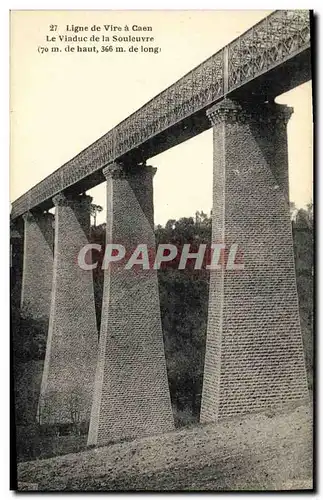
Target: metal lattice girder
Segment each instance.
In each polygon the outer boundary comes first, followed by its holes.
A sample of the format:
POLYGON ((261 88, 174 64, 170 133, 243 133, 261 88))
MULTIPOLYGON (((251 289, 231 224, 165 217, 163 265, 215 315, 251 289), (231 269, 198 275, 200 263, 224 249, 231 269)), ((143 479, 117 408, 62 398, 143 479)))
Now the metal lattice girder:
POLYGON ((120 158, 137 148, 142 148, 152 139, 168 129, 171 135, 173 127, 199 112, 219 99, 294 57, 310 47, 310 29, 309 10, 283 10, 272 13, 158 95, 98 140, 20 197, 12 205, 11 219, 15 218, 27 211, 49 200, 57 193, 78 183, 99 171, 108 163, 120 158))

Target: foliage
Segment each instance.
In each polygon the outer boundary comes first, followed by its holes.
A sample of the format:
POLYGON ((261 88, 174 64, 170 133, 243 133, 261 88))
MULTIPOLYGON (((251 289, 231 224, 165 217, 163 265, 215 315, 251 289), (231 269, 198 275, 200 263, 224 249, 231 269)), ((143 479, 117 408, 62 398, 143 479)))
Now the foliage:
POLYGON ((309 389, 312 389, 313 383, 313 304, 314 282, 314 256, 313 247, 314 243, 313 238, 314 225, 313 214, 313 203, 307 205, 307 208, 296 211, 293 221, 293 231, 294 249, 297 284, 300 313, 301 328, 302 332, 308 382, 309 389))
POLYGON ((48 318, 33 318, 27 306, 25 306, 23 310, 19 311, 18 307, 12 305, 11 312, 11 328, 13 352, 14 361, 24 361, 44 359, 46 344, 48 325, 48 318))
MULTIPOLYGON (((198 419, 203 372, 208 302, 209 272, 204 269, 196 271, 190 266, 184 270, 178 270, 178 261, 158 271, 162 323, 169 382, 173 407, 182 414, 198 419)), ((311 203, 306 209, 297 210, 291 206, 293 225, 294 249, 301 322, 309 387, 312 388, 313 347, 313 208, 311 203)), ((48 319, 33 319, 27 309, 20 313, 17 306, 13 304, 11 313, 14 360, 21 362, 44 359, 47 334, 48 319)), ((178 220, 169 220, 164 227, 160 225, 155 228, 156 243, 171 243, 180 247, 185 243, 191 243, 191 251, 201 243, 209 243, 211 239, 211 218, 202 212, 196 212, 195 218, 182 218, 178 220)), ((94 288, 98 327, 100 327, 101 310, 104 276, 100 265, 94 272, 94 288)), ((91 240, 104 246, 106 225, 92 227, 91 240)))

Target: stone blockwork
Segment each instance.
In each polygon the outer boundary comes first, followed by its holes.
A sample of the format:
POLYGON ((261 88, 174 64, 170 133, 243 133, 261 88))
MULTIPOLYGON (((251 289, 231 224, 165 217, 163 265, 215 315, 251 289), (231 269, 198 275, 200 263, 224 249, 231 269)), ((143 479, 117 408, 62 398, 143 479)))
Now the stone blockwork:
POLYGON ((237 415, 259 411, 269 408, 276 410, 287 404, 297 404, 307 399, 307 386, 300 326, 288 197, 287 125, 290 109, 276 104, 240 105, 227 99, 209 110, 208 114, 213 124, 214 132, 214 169, 212 242, 225 243, 226 247, 237 242, 243 255, 244 270, 231 270, 211 271, 207 337, 201 415, 201 422, 221 420, 237 415))
POLYGON ((95 370, 97 357, 98 339, 95 310, 92 271, 85 271, 79 267, 77 259, 78 253, 88 241, 88 235, 90 224, 90 204, 92 199, 87 196, 69 198, 60 193, 53 200, 56 208, 55 219, 55 248, 50 321, 38 413, 40 423, 47 423, 81 421, 89 421, 93 394, 95 370))
POLYGON ((172 430, 174 425, 167 376, 162 333, 157 275, 156 270, 145 270, 139 265, 127 270, 124 265, 135 247, 139 244, 147 244, 151 261, 155 254, 155 242, 153 226, 153 213, 152 182, 154 169, 143 165, 132 168, 130 174, 121 164, 112 164, 103 171, 107 181, 107 243, 118 243, 124 245, 127 251, 125 260, 111 265, 105 270, 103 303, 98 361, 94 396, 88 441, 89 445, 106 443, 111 441, 166 432, 172 430))
POLYGON ((28 212, 23 215, 24 223, 24 231, 23 274, 21 292, 21 305, 22 309, 26 309, 31 316, 38 319, 42 318, 48 321, 50 309, 51 292, 53 268, 53 257, 54 235, 53 225, 54 219, 53 215, 49 213, 34 213, 28 212))

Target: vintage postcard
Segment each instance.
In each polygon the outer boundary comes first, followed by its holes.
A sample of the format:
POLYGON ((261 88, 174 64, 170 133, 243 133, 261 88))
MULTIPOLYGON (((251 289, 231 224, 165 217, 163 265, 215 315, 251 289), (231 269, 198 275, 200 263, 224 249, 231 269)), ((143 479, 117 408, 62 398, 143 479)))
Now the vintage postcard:
POLYGON ((313 489, 313 256, 313 131, 311 49, 313 14, 307 10, 174 11, 58 10, 13 10, 10 14, 10 79, 11 153, 10 176, 12 439, 12 489, 34 491, 280 491, 313 489))

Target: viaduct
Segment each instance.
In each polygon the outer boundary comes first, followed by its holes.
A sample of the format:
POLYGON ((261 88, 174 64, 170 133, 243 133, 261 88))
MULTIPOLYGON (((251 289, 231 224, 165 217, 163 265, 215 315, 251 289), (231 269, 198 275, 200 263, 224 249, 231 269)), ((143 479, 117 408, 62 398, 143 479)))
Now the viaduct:
POLYGON ((12 206, 11 221, 17 228, 23 218, 24 230, 24 247, 21 304, 28 306, 35 317, 49 317, 48 339, 37 415, 41 423, 68 421, 71 403, 78 406, 84 420, 90 421, 88 444, 97 445, 115 440, 165 432, 174 428, 165 361, 158 290, 157 271, 110 268, 105 270, 101 330, 98 342, 93 289, 92 273, 78 268, 75 257, 88 240, 91 198, 84 193, 91 188, 105 181, 107 192, 107 242, 122 242, 127 248, 142 243, 155 247, 153 219, 153 168, 146 165, 148 159, 212 127, 214 151, 212 242, 239 243, 243 249, 245 269, 237 273, 223 269, 210 275, 206 352, 200 422, 218 421, 270 408, 278 411, 285 403, 300 404, 308 397, 295 276, 292 235, 289 211, 287 124, 293 109, 274 103, 275 97, 311 79, 310 32, 310 12, 300 10, 286 10, 274 12, 199 65, 15 201, 12 206), (47 211, 55 206, 55 217, 47 211))

